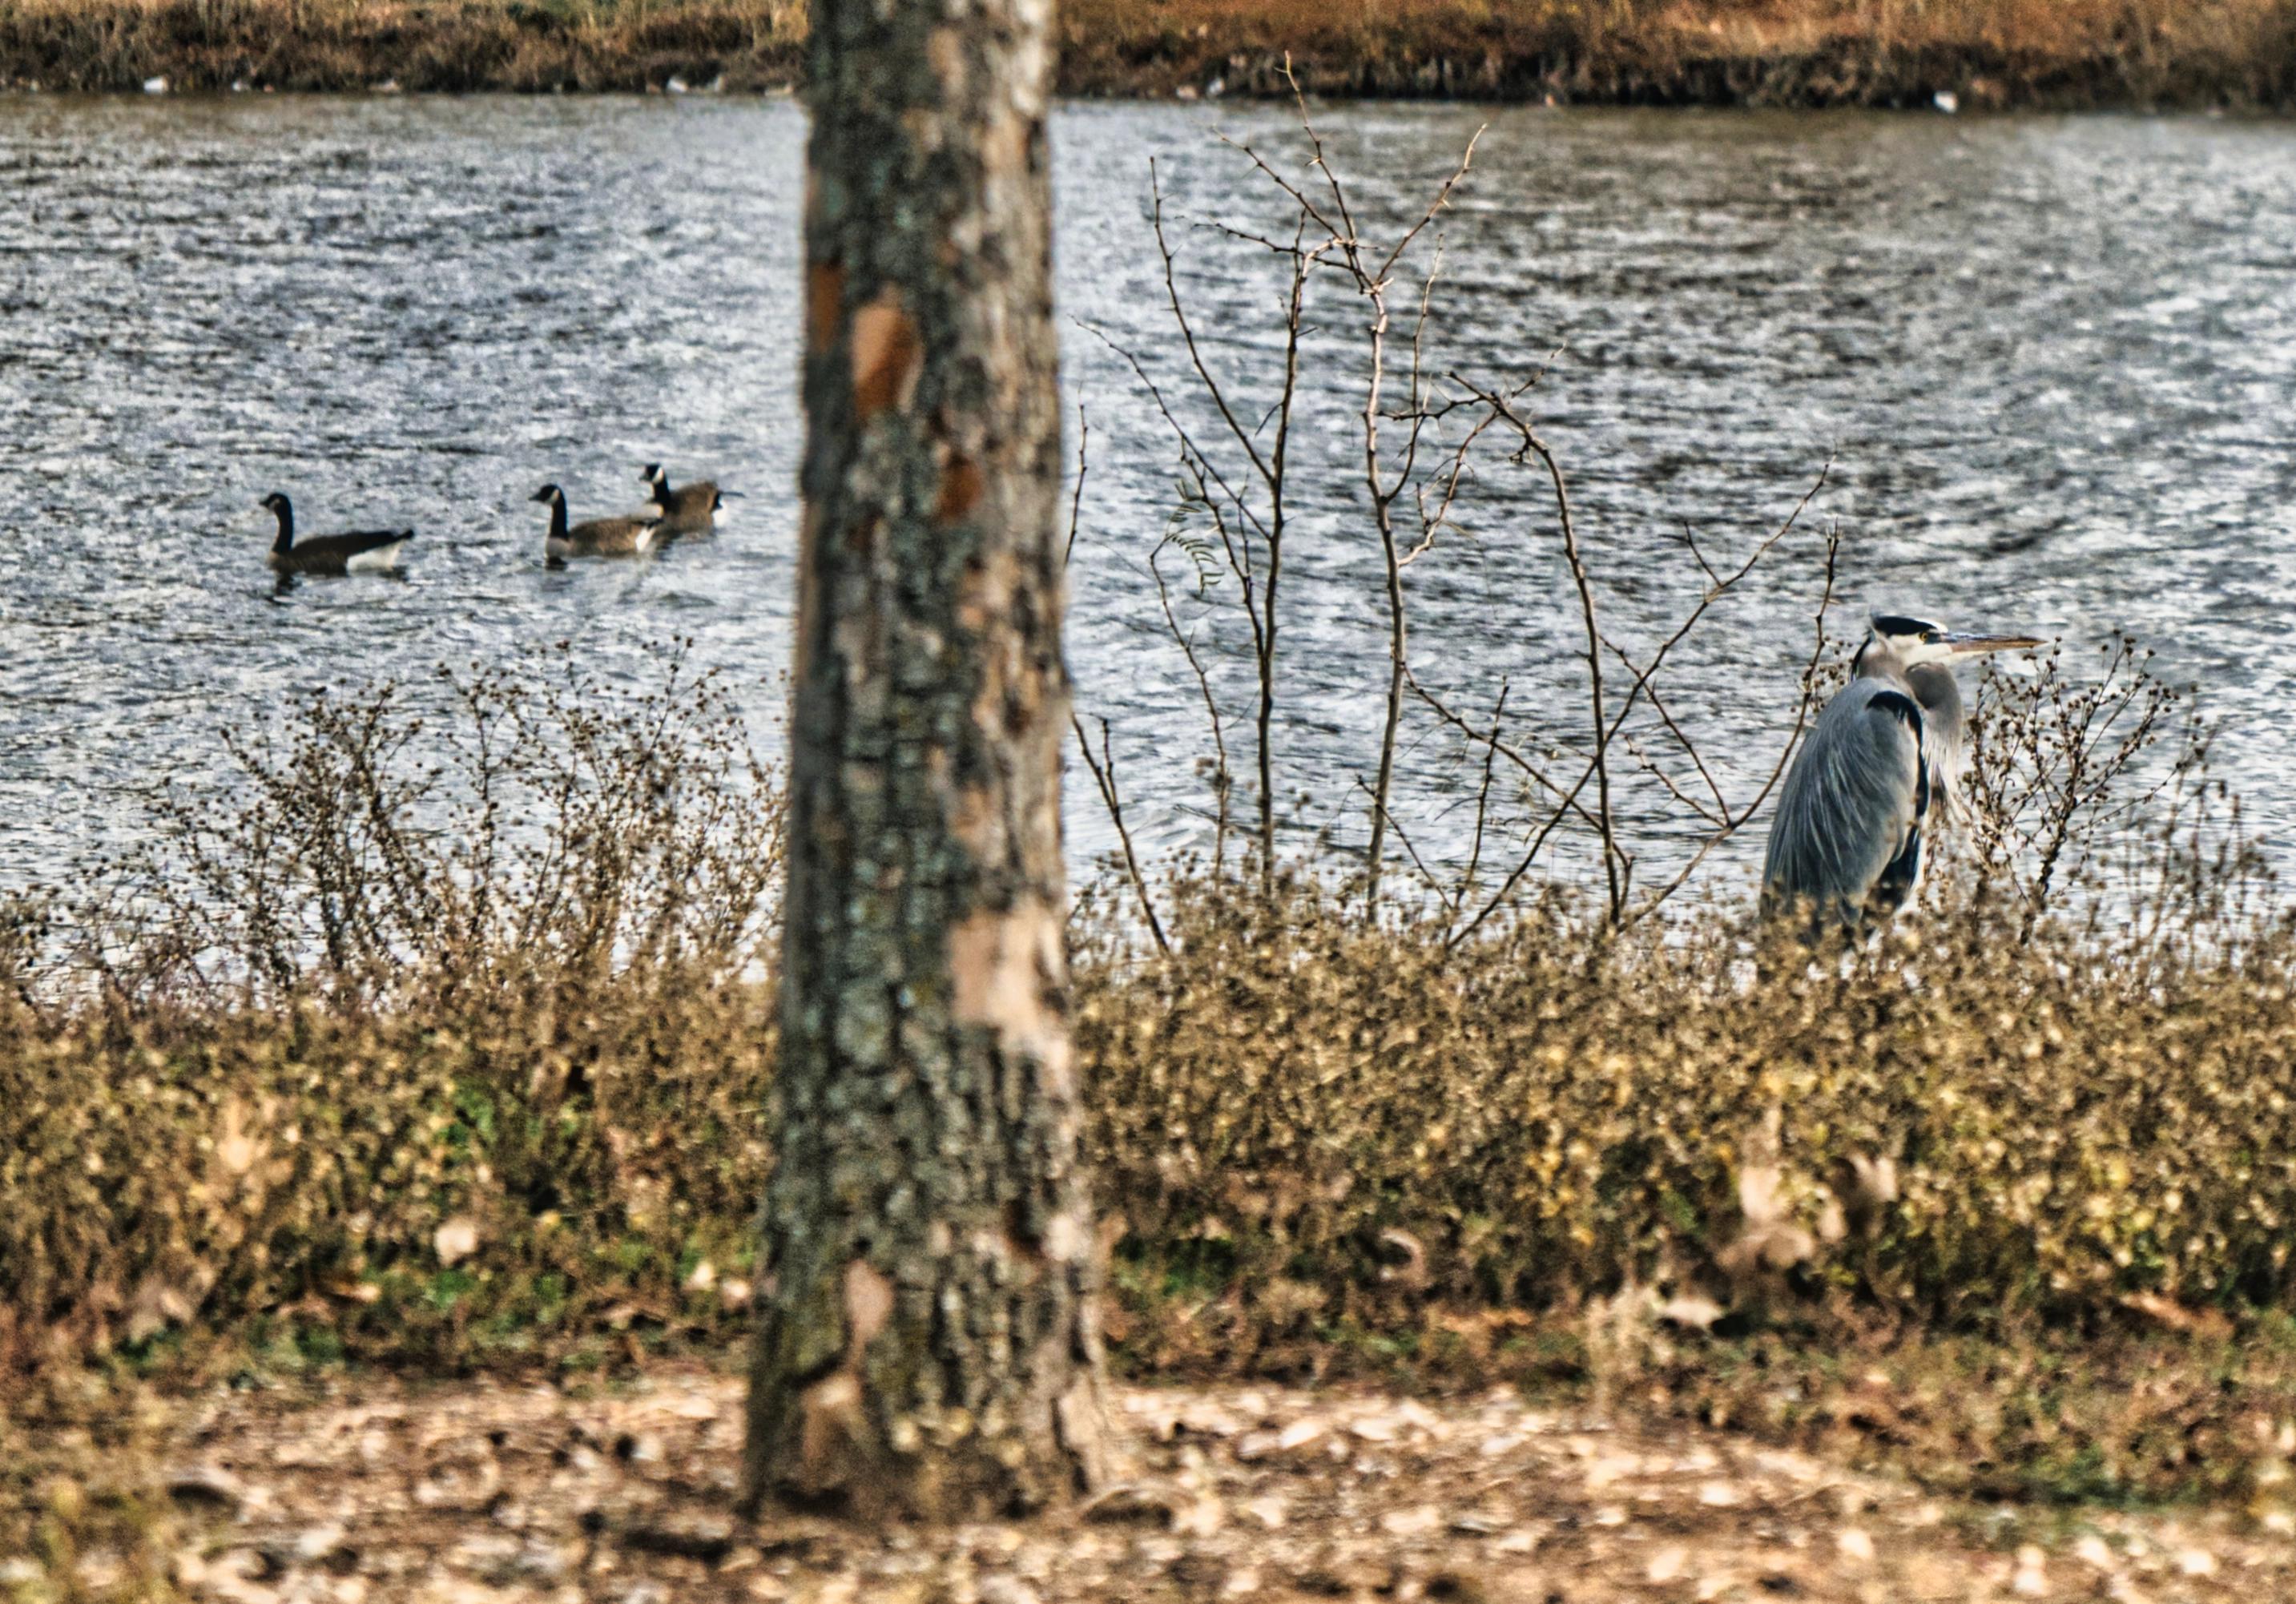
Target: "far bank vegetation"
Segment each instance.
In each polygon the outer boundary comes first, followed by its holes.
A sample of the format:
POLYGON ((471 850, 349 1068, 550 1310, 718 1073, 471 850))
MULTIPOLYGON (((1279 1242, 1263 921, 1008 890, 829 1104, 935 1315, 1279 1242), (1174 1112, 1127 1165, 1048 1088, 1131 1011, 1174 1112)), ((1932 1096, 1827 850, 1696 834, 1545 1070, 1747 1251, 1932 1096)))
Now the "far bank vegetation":
MULTIPOLYGON (((1659 104, 1931 106, 1941 92, 1964 107, 2284 107, 2296 101, 2296 0, 1072 0, 1058 8, 1062 90, 1085 95, 1283 95, 1285 58, 1311 94, 1659 104)), ((806 19, 802 0, 15 0, 0 9, 0 86, 129 92, 157 78, 176 91, 258 90, 657 91, 674 86, 740 92, 795 86, 802 73, 806 19)))

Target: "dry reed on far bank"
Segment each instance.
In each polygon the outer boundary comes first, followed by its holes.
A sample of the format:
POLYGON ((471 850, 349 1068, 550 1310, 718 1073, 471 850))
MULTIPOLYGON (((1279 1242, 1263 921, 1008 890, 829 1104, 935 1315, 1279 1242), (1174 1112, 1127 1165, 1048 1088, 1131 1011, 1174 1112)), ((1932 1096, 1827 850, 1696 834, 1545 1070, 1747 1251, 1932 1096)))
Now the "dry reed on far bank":
MULTIPOLYGON (((1287 94, 1286 57, 1310 92, 1327 95, 1645 103, 1926 106, 1942 90, 1970 106, 2285 106, 2296 101, 2296 0, 1356 0, 1335 7, 1283 0, 1072 0, 1061 12, 1061 88, 1080 95, 1287 94)), ((160 76, 177 89, 357 90, 390 83, 410 91, 647 91, 671 81, 743 90, 794 86, 802 72, 803 0, 16 0, 0 11, 0 84, 123 92, 160 76)))
POLYGON ((1940 90, 1975 106, 2288 105, 2296 96, 2296 6, 2284 0, 1636 0, 1488 4, 1480 0, 1362 0, 1332 7, 1298 0, 1075 0, 1062 10, 1063 82, 1073 93, 1200 92, 1216 82, 1227 94, 1287 95, 1286 56, 1302 86, 1316 94, 1666 104, 1927 106, 1940 90))

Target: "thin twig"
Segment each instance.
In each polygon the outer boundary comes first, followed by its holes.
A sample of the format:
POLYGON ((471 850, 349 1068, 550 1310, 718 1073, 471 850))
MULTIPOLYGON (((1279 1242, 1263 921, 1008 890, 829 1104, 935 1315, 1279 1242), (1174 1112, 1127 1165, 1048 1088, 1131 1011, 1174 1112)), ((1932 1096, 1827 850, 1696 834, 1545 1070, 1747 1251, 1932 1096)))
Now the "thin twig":
POLYGON ((1171 950, 1140 870, 1130 833, 1124 821, 1109 742, 1109 722, 1100 719, 1103 728, 1102 761, 1095 761, 1079 718, 1071 711, 1071 723, 1079 744, 1079 749, 1100 789, 1107 812, 1119 837, 1128 876, 1139 901, 1152 935, 1161 952, 1168 958, 1171 950))
POLYGON ((1155 159, 1150 159, 1152 193, 1152 226, 1161 263, 1168 300, 1185 344, 1192 366, 1230 432, 1264 481, 1271 475, 1250 432, 1240 424, 1230 407, 1223 389, 1204 361, 1177 286, 1173 253, 1166 237, 1163 218, 1163 202, 1155 159))
POLYGON ((1152 550, 1148 563, 1168 629, 1183 653, 1198 684, 1215 745, 1217 765, 1214 778, 1217 811, 1213 871, 1216 880, 1222 873, 1230 819, 1231 772, 1224 733, 1224 722, 1205 670, 1195 651, 1193 632, 1183 633, 1172 607, 1169 594, 1156 561, 1162 545, 1152 550))
MULTIPOLYGON (((1398 820, 1388 821, 1420 877, 1439 901, 1445 896, 1445 889, 1441 881, 1431 872, 1398 820)), ((1355 786, 1376 805, 1376 799, 1358 777, 1355 786)))
POLYGON ((1072 555, 1080 523, 1080 505, 1088 467, 1089 420, 1083 405, 1079 402, 1078 412, 1079 422, 1079 435, 1077 477, 1072 495, 1070 522, 1063 553, 1064 568, 1072 555))
MULTIPOLYGON (((1531 784, 1553 796, 1560 808, 1574 812, 1581 822, 1592 829, 1596 825, 1593 815, 1577 804, 1578 788, 1566 789, 1532 761, 1519 747, 1502 742, 1492 742, 1492 749, 1510 761, 1531 784)), ((1412 671, 1406 676, 1412 690, 1438 717, 1479 744, 1488 740, 1481 730, 1424 686, 1412 671)))
POLYGON ((1488 804, 1505 711, 1512 683, 1505 678, 1494 709, 1490 734, 1485 746, 1481 776, 1478 792, 1470 856, 1451 901, 1450 913, 1453 923, 1464 911, 1465 899, 1471 893, 1480 868, 1488 812, 1488 804))

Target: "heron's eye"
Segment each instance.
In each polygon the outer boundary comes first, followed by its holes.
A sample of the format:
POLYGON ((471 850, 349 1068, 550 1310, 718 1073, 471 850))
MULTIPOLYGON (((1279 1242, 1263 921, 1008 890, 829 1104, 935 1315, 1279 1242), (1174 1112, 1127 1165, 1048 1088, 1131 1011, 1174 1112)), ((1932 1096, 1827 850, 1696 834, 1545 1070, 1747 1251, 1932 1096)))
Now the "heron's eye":
POLYGON ((1926 643, 1933 643, 1938 637, 1938 632, 1932 629, 1921 631, 1920 639, 1926 643))

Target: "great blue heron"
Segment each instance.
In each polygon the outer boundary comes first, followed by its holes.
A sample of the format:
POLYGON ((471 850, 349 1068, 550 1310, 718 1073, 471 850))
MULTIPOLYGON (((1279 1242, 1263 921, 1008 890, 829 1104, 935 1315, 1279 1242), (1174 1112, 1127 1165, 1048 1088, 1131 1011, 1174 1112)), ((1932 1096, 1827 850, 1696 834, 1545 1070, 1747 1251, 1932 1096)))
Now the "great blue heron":
POLYGON ((2043 644, 2031 637, 1961 634, 1924 620, 1876 613, 1852 665, 1852 682, 1826 703, 1786 775, 1767 844, 1761 901, 1765 915, 1801 908, 1819 925, 1860 929, 1895 912, 1910 895, 1920 876, 1925 830, 1954 809, 1966 726, 1964 704, 1948 664, 1957 657, 2043 644))

